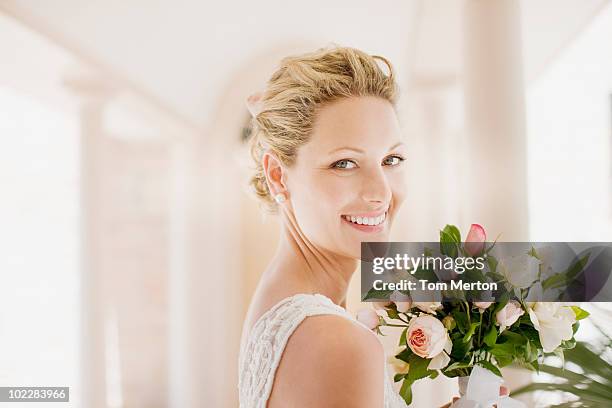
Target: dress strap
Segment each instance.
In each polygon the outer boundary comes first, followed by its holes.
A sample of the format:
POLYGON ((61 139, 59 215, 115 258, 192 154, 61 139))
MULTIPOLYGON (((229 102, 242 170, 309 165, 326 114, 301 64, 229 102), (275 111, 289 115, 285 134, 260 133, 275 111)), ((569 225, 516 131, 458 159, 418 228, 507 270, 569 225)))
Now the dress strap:
POLYGON ((305 294, 301 293, 289 297, 282 300, 261 316, 253 326, 244 347, 240 354, 239 369, 239 386, 241 402, 252 401, 245 406, 264 408, 271 393, 276 371, 289 338, 302 321, 309 316, 324 315, 338 315, 357 322, 345 309, 334 303, 326 296, 319 294, 305 294))

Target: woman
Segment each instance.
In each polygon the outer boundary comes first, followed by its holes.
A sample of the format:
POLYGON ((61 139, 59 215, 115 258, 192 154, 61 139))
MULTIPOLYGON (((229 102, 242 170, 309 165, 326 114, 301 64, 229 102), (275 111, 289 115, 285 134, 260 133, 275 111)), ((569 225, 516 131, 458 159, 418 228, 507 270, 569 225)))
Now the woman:
POLYGON ((335 47, 284 59, 269 81, 265 91, 248 99, 254 128, 251 150, 257 168, 251 182, 258 196, 271 210, 280 214, 282 234, 276 253, 263 274, 254 295, 244 324, 239 365, 239 391, 241 408, 310 407, 406 407, 405 403, 393 389, 386 368, 383 347, 376 335, 358 322, 345 310, 348 284, 359 260, 361 241, 388 241, 390 229, 406 193, 404 163, 406 152, 394 108, 397 92, 391 65, 385 58, 369 55, 356 49, 335 47))

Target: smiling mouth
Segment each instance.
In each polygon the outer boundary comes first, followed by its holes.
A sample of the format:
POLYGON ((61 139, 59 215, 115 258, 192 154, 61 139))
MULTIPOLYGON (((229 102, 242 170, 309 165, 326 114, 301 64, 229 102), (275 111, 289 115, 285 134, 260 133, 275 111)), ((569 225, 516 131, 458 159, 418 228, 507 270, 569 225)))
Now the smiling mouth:
POLYGON ((379 215, 375 216, 358 216, 342 215, 342 219, 353 225, 358 226, 369 227, 367 226, 374 227, 380 226, 384 224, 387 217, 387 210, 385 212, 379 215))

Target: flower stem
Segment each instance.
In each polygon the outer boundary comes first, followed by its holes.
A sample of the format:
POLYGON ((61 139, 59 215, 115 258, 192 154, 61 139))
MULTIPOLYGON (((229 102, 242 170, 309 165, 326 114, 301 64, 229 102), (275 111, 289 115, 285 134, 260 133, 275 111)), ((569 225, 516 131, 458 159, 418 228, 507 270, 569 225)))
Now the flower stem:
POLYGON ((480 322, 478 330, 478 346, 481 346, 481 333, 482 325, 483 315, 484 311, 480 311, 480 322))
POLYGON ((468 329, 471 325, 471 314, 470 307, 468 302, 464 302, 464 306, 466 307, 466 312, 468 320, 468 329))
POLYGON ((401 315, 398 314, 398 319, 407 324, 409 324, 409 323, 408 321, 403 319, 401 316, 401 315))

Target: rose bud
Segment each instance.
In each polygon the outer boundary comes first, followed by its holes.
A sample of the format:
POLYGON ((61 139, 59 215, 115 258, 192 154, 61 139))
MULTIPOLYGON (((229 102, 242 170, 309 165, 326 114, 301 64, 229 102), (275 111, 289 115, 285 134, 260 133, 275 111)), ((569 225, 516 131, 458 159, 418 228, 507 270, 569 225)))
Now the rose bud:
POLYGON ((469 255, 473 257, 479 255, 483 252, 485 245, 486 238, 486 234, 484 229, 481 225, 477 224, 472 224, 467 236, 464 247, 466 251, 469 255))

